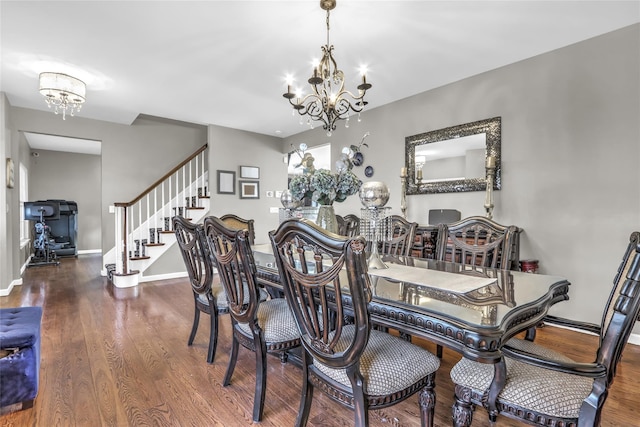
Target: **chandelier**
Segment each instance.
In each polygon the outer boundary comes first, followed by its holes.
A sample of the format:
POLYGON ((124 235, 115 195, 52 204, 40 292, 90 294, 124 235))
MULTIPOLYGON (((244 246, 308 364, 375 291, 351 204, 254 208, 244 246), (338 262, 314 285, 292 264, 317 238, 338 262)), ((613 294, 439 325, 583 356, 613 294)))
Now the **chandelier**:
POLYGON ((39 77, 39 91, 45 98, 48 107, 54 106, 56 115, 61 109, 64 121, 65 120, 67 111, 72 116, 81 109, 82 105, 85 101, 86 87, 84 82, 67 74, 48 72, 42 72, 39 77))
POLYGON ((303 96, 301 93, 293 93, 291 89, 291 81, 287 81, 287 92, 283 95, 301 116, 309 115, 307 122, 312 129, 313 127, 311 120, 321 121, 329 137, 336 128, 336 119, 346 120, 345 126, 348 127, 349 113, 353 112, 360 113, 367 103, 364 99, 366 91, 373 86, 366 81, 366 73, 362 71, 362 82, 357 86, 358 92, 357 96, 344 88, 344 73, 338 67, 333 55, 333 47, 329 41, 329 12, 336 7, 336 0, 320 0, 320 7, 326 11, 327 43, 321 47, 323 55, 318 65, 313 67, 313 72, 308 82, 311 86, 312 92, 303 96))

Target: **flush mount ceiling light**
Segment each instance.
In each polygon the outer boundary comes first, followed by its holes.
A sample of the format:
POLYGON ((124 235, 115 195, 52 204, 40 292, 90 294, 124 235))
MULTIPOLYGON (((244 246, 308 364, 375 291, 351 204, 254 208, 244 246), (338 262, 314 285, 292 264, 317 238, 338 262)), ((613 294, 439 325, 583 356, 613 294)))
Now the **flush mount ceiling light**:
POLYGON ((81 109, 82 105, 85 101, 86 90, 86 86, 84 82, 67 74, 48 72, 42 72, 39 77, 39 91, 45 98, 48 107, 54 106, 56 115, 61 109, 64 121, 66 118, 67 111, 72 116, 81 109))
POLYGON ((287 86, 287 92, 283 95, 301 116, 309 115, 307 122, 313 129, 312 120, 321 121, 329 137, 336 127, 335 121, 339 119, 346 120, 345 126, 348 127, 349 116, 350 112, 360 113, 367 103, 364 99, 366 91, 373 86, 366 81, 366 72, 362 69, 362 82, 357 87, 359 94, 355 95, 344 88, 344 73, 338 67, 333 55, 333 47, 329 41, 329 12, 336 7, 336 0, 320 0, 320 7, 326 11, 327 43, 321 47, 323 55, 318 65, 314 65, 312 74, 308 81, 311 86, 312 92, 306 95, 292 92, 291 87, 292 80, 288 77, 287 86))

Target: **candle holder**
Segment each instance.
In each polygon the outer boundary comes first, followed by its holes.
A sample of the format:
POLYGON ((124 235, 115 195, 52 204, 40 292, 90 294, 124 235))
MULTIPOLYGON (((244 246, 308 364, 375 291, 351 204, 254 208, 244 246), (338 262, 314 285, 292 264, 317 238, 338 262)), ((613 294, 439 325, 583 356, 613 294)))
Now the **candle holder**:
POLYGON ((367 261, 369 269, 385 269, 389 267, 382 261, 378 247, 380 242, 392 239, 391 238, 392 229, 389 225, 389 218, 390 207, 370 207, 361 209, 361 215, 360 230, 365 239, 370 242, 371 246, 370 250, 370 254, 367 261))
POLYGON ((403 218, 407 219, 406 213, 407 209, 406 198, 406 182, 407 174, 406 167, 401 168, 401 176, 400 174, 401 182, 401 199, 400 206, 403 218))
POLYGON ((484 206, 486 211, 486 215, 485 215, 488 219, 492 219, 494 206, 493 199, 493 189, 495 174, 496 167, 495 162, 495 157, 489 156, 486 161, 486 196, 484 206))

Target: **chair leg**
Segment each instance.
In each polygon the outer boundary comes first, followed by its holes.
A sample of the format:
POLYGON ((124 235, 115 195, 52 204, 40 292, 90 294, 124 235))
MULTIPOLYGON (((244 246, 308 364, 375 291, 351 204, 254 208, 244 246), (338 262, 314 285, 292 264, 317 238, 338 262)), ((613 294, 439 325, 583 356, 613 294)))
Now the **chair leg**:
POLYGON ((436 400, 435 389, 435 372, 429 376, 428 384, 421 390, 419 397, 419 403, 421 411, 421 427, 433 427, 434 421, 434 413, 436 400))
POLYGON ((257 342, 254 334, 254 340, 256 360, 256 380, 254 400, 253 418, 254 422, 260 422, 262 418, 266 393, 267 371, 267 355, 266 346, 264 340, 257 336, 257 342))
POLYGON ((368 413, 368 405, 363 388, 363 379, 356 370, 355 366, 352 365, 346 369, 346 374, 350 381, 352 386, 354 413, 354 427, 362 427, 369 426, 368 413))
POLYGON ((536 334, 537 331, 535 326, 530 328, 526 331, 525 340, 527 340, 532 342, 535 340, 536 334))
POLYGON ((234 332, 233 330, 232 339, 231 353, 230 355, 227 370, 223 382, 223 386, 229 386, 235 367, 237 359, 239 348, 239 342, 237 339, 235 330, 234 332))
POLYGON ((194 319, 191 332, 189 337, 188 344, 190 346, 191 346, 195 337, 198 327, 200 315, 200 311, 196 304, 195 309, 194 319))
POLYGON ((210 315, 210 334, 208 354, 207 359, 207 363, 212 364, 214 359, 217 345, 218 331, 218 318, 217 313, 212 312, 210 315))
POLYGON ((456 385, 455 388, 455 402, 452 408, 452 418, 454 427, 468 427, 471 425, 473 417, 473 412, 476 406, 471 403, 471 390, 467 388, 456 385))
POLYGON ((310 412, 311 405, 313 398, 313 393, 314 389, 308 378, 308 368, 306 359, 307 357, 303 349, 303 372, 302 393, 297 418, 296 417, 295 427, 302 427, 306 426, 310 412))

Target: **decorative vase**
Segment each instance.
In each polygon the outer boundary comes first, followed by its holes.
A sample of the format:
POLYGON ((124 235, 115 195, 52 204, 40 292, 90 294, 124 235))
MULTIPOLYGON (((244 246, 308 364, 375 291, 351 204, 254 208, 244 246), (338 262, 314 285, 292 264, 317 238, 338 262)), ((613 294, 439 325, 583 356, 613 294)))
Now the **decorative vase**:
POLYGON ((316 222, 316 224, 328 231, 334 233, 338 234, 338 226, 334 208, 332 205, 321 205, 319 207, 316 222))
POLYGON ((294 209, 298 207, 302 204, 302 202, 294 199, 290 190, 288 189, 287 189, 282 192, 281 197, 281 202, 284 208, 287 209, 294 209))

